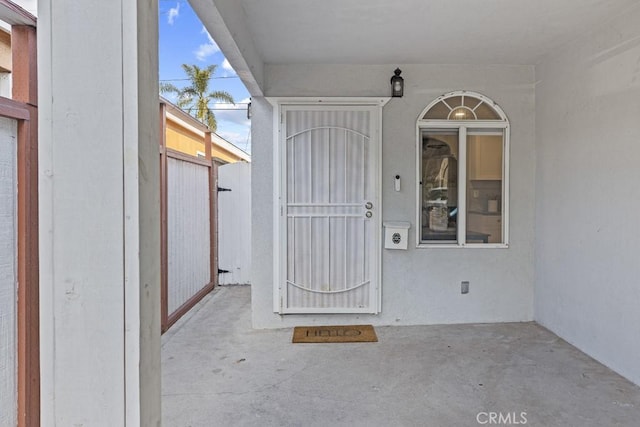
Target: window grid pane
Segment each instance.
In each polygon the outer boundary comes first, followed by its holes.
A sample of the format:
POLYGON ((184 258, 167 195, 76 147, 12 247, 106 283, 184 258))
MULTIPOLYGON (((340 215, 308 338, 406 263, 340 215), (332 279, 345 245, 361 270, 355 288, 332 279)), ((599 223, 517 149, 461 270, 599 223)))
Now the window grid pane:
POLYGON ((423 119, 447 119, 450 112, 450 108, 441 101, 433 106, 424 116, 423 119))
POLYGON ((443 131, 429 130, 422 131, 422 205, 421 209, 422 225, 422 241, 455 243, 457 234, 458 174, 458 129, 452 129, 443 131))
POLYGON ((467 180, 466 191, 467 209, 466 213, 467 223, 467 243, 503 243, 502 227, 503 219, 502 215, 503 195, 502 177, 503 171, 503 132, 476 132, 469 130, 467 141, 467 180))

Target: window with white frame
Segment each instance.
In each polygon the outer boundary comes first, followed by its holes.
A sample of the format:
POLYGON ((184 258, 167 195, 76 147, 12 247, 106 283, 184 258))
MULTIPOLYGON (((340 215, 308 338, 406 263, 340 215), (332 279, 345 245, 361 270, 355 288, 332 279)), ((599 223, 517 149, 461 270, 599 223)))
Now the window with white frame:
POLYGON ((502 109, 490 99, 478 93, 459 91, 443 95, 432 102, 422 113, 417 121, 418 187, 417 237, 418 247, 447 246, 506 247, 508 243, 508 185, 509 123, 502 109))

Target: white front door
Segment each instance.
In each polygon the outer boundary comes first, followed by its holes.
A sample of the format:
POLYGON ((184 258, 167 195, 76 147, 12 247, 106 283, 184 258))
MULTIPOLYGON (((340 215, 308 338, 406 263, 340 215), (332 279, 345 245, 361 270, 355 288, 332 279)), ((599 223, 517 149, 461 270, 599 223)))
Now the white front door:
POLYGON ((379 309, 380 202, 379 195, 380 107, 334 106, 282 106, 280 152, 281 158, 280 215, 280 254, 279 313, 377 313, 379 309))

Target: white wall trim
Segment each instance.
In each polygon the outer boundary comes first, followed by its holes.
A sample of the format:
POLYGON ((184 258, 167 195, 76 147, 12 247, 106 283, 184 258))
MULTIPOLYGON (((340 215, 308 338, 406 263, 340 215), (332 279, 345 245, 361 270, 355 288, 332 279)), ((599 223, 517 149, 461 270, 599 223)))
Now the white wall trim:
MULTIPOLYGON (((125 421, 127 425, 134 425, 141 420, 141 377, 140 372, 141 354, 140 329, 142 325, 140 317, 140 260, 139 171, 139 149, 138 145, 140 120, 138 112, 139 90, 138 78, 139 72, 138 56, 139 48, 138 43, 129 43, 128 48, 122 50, 122 70, 123 74, 122 85, 122 143, 123 219, 123 258, 124 340, 125 357, 124 362, 124 395, 125 421)), ((121 40, 123 44, 137 39, 138 25, 138 13, 136 4, 123 3, 121 40)))
POLYGON ((272 241, 273 245, 273 278, 274 282, 273 289, 273 311, 279 314, 281 305, 280 296, 280 280, 282 273, 280 270, 281 262, 280 245, 279 241, 280 231, 280 211, 281 207, 280 194, 281 179, 280 172, 283 168, 280 162, 282 161, 280 153, 280 117, 281 115, 279 103, 270 98, 266 98, 273 106, 273 187, 273 237, 272 241))
POLYGON ((274 111, 283 105, 318 105, 322 104, 331 105, 359 106, 376 105, 382 107, 390 101, 391 97, 266 97, 265 99, 274 107, 274 111))

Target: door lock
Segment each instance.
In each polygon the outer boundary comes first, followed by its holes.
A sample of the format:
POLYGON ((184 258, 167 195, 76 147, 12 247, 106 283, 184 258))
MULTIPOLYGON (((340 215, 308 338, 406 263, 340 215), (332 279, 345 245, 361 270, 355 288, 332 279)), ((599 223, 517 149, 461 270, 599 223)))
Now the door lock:
POLYGON ((371 202, 367 202, 365 205, 365 208, 368 209, 372 209, 373 205, 371 202))

